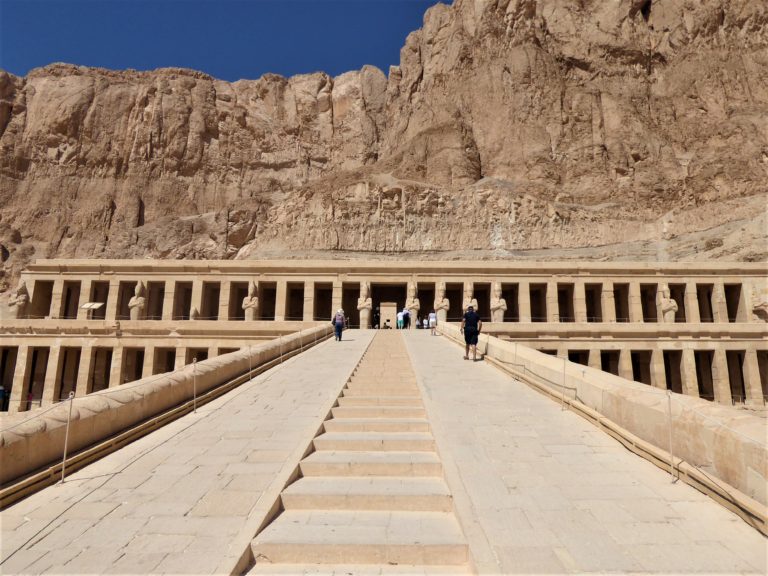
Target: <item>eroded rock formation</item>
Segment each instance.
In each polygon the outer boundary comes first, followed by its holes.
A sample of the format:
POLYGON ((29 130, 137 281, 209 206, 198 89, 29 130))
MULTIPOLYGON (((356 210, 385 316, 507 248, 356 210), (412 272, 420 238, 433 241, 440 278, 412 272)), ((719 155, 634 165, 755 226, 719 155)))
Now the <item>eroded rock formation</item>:
POLYGON ((114 71, 56 64, 32 71, 25 79, 0 72, 0 254, 6 291, 23 264, 37 257, 252 258, 273 255, 311 255, 335 250, 337 258, 370 252, 401 255, 414 252, 448 258, 471 254, 486 257, 673 259, 766 259, 768 151, 768 5, 749 0, 457 0, 450 6, 437 4, 426 13, 423 28, 408 36, 399 64, 386 75, 372 66, 334 78, 318 73, 285 78, 273 75, 230 83, 188 70, 114 71))

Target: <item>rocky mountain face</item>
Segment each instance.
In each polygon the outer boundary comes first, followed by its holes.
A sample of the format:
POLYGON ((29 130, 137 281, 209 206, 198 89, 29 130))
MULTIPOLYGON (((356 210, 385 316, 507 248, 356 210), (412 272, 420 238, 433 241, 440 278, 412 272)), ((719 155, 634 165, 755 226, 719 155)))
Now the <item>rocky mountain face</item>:
POLYGON ((410 34, 401 52, 401 62, 386 74, 371 66, 333 78, 321 72, 287 78, 274 75, 228 83, 191 70, 113 71, 54 63, 20 78, 0 71, 0 254, 3 291, 30 259, 43 257, 210 258, 409 256, 434 257, 766 260, 768 255, 768 4, 749 0, 458 0, 451 5, 436 4, 425 15, 423 28, 410 34))

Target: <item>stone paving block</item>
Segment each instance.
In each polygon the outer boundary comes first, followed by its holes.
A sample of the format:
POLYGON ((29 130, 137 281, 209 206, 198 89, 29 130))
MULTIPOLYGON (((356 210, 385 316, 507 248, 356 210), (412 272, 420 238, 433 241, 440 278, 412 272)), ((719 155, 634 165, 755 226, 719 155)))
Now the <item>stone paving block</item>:
POLYGON ((568 571, 552 547, 542 546, 525 546, 519 547, 505 546, 494 548, 499 561, 499 565, 503 574, 563 574, 568 571))
POLYGON ((240 491, 215 490, 206 493, 191 510, 187 516, 203 516, 207 517, 216 516, 247 516, 253 505, 258 499, 261 492, 257 491, 250 492, 240 491))
POLYGON ((217 570, 218 556, 211 551, 220 549, 214 548, 202 548, 199 550, 188 550, 181 554, 168 554, 152 571, 157 574, 178 574, 182 575, 201 574, 212 574, 217 570))
POLYGON ((155 569, 169 553, 175 553, 175 550, 171 549, 166 552, 159 552, 139 554, 126 554, 117 560, 108 568, 104 572, 104 574, 118 574, 122 575, 133 574, 146 574, 153 573, 155 569))
POLYGON ((108 518, 95 524, 76 539, 72 544, 82 548, 94 548, 103 549, 101 554, 106 554, 110 551, 120 549, 128 544, 147 522, 146 518, 108 518))

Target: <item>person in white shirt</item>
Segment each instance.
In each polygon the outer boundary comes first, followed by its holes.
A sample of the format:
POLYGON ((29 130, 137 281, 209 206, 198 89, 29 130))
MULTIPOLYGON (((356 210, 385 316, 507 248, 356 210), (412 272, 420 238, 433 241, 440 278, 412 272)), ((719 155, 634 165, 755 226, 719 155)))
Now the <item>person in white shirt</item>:
POLYGON ((431 335, 436 335, 437 317, 435 310, 432 310, 429 315, 428 318, 429 326, 431 330, 431 335))
POLYGON ((397 324, 396 328, 398 329, 402 329, 403 327, 403 313, 404 312, 400 311, 397 314, 397 324))

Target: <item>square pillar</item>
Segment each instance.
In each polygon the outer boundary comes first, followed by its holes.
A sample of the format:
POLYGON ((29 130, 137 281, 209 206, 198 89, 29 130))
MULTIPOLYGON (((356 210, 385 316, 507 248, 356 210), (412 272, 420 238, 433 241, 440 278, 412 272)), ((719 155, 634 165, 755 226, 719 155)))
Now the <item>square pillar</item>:
POLYGON ((601 303, 603 318, 603 322, 607 322, 616 323, 616 313, 614 289, 613 282, 602 282, 601 303))
POLYGON ((55 396, 55 391, 56 383, 60 375, 62 350, 61 346, 51 346, 49 350, 48 361, 44 383, 43 393, 41 407, 50 406, 58 400, 55 396))
POLYGON ((586 298, 585 289, 585 282, 579 279, 574 282, 574 318, 575 322, 587 322, 586 298))
POLYGON ((113 388, 123 384, 122 378, 123 372, 123 346, 118 345, 113 348, 111 365, 110 370, 109 388, 113 388))
POLYGON ((682 389, 684 394, 695 397, 700 397, 698 386, 694 353, 694 350, 689 348, 684 348, 682 351, 681 367, 682 389))
POLYGON ((304 285, 304 296, 303 317, 303 321, 310 322, 314 320, 314 281, 306 281, 304 285))
POLYGON ((700 316, 696 283, 692 282, 686 283, 684 296, 685 302, 686 321, 689 323, 700 323, 700 316))
POLYGON ((639 282, 631 282, 629 285, 629 304, 630 322, 634 323, 639 322, 644 322, 640 286, 639 282))
POLYGON ((713 309, 714 321, 720 323, 729 323, 725 292, 724 282, 720 281, 715 283, 713 289, 713 309))
POLYGON ((547 291, 546 295, 547 309, 547 322, 559 322, 559 312, 558 299, 557 282, 551 281, 547 283, 547 291))
POLYGON ((713 379, 713 389, 716 402, 730 406, 733 402, 731 393, 728 368, 727 362, 726 351, 721 348, 714 349, 712 371, 713 379))
POLYGON ((653 387, 665 390, 667 389, 666 375, 664 361, 664 352, 660 349, 656 349, 651 351, 651 382, 653 387))
POLYGON ((336 313, 337 310, 342 307, 342 300, 343 286, 340 281, 334 281, 332 288, 332 315, 336 313))
POLYGON ((634 380, 634 376, 632 366, 631 355, 631 351, 623 347, 620 351, 619 360, 619 364, 618 368, 620 377, 630 380, 634 380))
POLYGON ((214 358, 218 355, 218 346, 214 344, 214 345, 209 346, 208 350, 208 354, 207 358, 209 359, 214 358))
POLYGON ((142 370, 142 378, 146 378, 152 375, 154 366, 154 359, 155 345, 147 345, 144 350, 144 360, 142 370))
POLYGON ((275 313, 275 321, 284 321, 285 319, 287 302, 287 282, 284 280, 278 280, 276 284, 275 313))
POLYGON ((51 299, 51 307, 48 314, 51 319, 57 319, 62 317, 63 315, 65 303, 63 300, 63 292, 64 282, 62 278, 54 280, 51 299))
POLYGON ((746 395, 746 404, 751 405, 762 405, 764 401, 759 371, 759 367, 756 350, 754 348, 745 350, 743 371, 746 395))
POLYGON ((531 313, 530 290, 530 283, 527 281, 520 281, 518 289, 519 307, 519 321, 522 323, 526 322, 531 323, 531 313))
POLYGON ((9 402, 8 413, 18 412, 26 408, 26 390, 27 382, 31 368, 32 358, 32 354, 29 346, 19 346, 13 379, 13 385, 9 402))
POLYGON ((75 392, 76 397, 85 396, 88 392, 88 381, 90 374, 90 369, 93 362, 94 349, 91 345, 83 346, 81 353, 81 358, 78 373, 75 392))
POLYGON ((602 370, 601 351, 598 349, 590 349, 588 356, 588 366, 598 370, 602 370))
POLYGON ((163 301, 162 316, 162 321, 169 321, 173 319, 173 315, 175 300, 176 281, 172 280, 165 281, 165 292, 163 301))
POLYGON ((115 279, 109 280, 109 290, 107 300, 105 316, 105 321, 115 321, 117 317, 119 289, 119 280, 115 279))
POLYGON ((176 353, 174 365, 174 370, 179 370, 185 366, 186 356, 186 349, 182 347, 176 347, 176 353))
POLYGON ((191 300, 190 315, 190 319, 193 317, 192 310, 196 308, 198 315, 200 315, 203 307, 202 305, 203 293, 203 280, 194 280, 193 282, 191 300))
POLYGON ((78 304, 77 317, 78 320, 87 320, 89 316, 89 311, 81 308, 85 303, 89 302, 91 294, 93 279, 84 279, 81 284, 80 296, 78 304))
POLYGON ((227 280, 223 280, 220 284, 220 292, 218 314, 218 321, 229 321, 229 307, 230 301, 231 281, 227 280))

